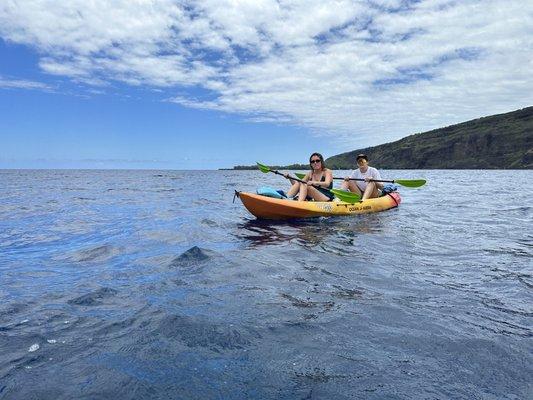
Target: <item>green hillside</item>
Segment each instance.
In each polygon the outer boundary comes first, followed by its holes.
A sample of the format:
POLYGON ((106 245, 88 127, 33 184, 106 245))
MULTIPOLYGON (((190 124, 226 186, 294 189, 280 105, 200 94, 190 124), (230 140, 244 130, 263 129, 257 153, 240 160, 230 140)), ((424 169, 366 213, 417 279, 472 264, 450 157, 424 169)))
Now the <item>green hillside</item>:
POLYGON ((331 157, 325 161, 330 169, 350 169, 355 167, 355 157, 359 152, 368 154, 371 164, 381 169, 533 169, 533 106, 516 111, 477 119, 451 126, 409 136, 397 141, 376 146, 355 150, 331 157))

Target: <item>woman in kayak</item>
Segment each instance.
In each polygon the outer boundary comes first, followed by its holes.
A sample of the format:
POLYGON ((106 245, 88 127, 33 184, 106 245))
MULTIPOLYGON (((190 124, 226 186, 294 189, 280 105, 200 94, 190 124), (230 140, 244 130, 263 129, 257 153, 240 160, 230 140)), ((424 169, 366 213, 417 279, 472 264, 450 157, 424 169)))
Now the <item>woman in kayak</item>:
POLYGON ((345 178, 342 184, 342 188, 350 191, 362 196, 362 200, 379 197, 379 189, 383 189, 383 183, 374 181, 377 180, 382 180, 377 169, 369 166, 368 163, 368 157, 364 154, 359 154, 356 158, 358 169, 354 170, 349 176, 345 178), (350 180, 350 178, 362 179, 365 181, 360 181, 350 180))
POLYGON ((292 185, 287 194, 289 198, 298 195, 298 201, 314 200, 317 201, 329 201, 333 200, 334 196, 328 189, 331 189, 333 185, 333 180, 332 171, 326 168, 322 154, 317 153, 313 153, 310 157, 309 161, 310 165, 310 171, 306 174, 302 180, 306 182, 306 184, 299 182, 289 178, 289 173, 285 174, 286 178, 290 179, 292 185))

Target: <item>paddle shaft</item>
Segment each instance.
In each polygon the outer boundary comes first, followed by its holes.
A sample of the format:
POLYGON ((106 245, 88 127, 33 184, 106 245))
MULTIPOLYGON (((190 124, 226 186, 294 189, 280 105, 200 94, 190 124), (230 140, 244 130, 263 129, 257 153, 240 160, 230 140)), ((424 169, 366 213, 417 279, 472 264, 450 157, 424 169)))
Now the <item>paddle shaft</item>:
MULTIPOLYGON (((380 180, 370 179, 370 181, 386 183, 396 183, 396 181, 394 180, 380 180)), ((365 181, 365 179, 359 178, 350 178, 347 180, 360 181, 365 181)), ((337 177, 333 177, 333 179, 338 180, 345 180, 345 178, 337 177)))
MULTIPOLYGON (((408 180, 404 179, 386 180, 378 180, 370 179, 369 181, 389 183, 395 183, 402 186, 412 188, 417 188, 422 186, 426 184, 426 180, 422 179, 414 179, 408 180)), ((334 177, 333 179, 339 180, 343 180, 348 179, 346 180, 361 181, 366 181, 365 179, 359 178, 348 178, 334 177)), ((304 174, 296 173, 295 175, 300 178, 304 177, 304 174)))
MULTIPOLYGON (((305 184, 309 183, 296 177, 286 176, 285 175, 285 174, 278 172, 280 171, 270 169, 270 172, 280 175, 290 180, 294 180, 301 183, 305 184)), ((321 188, 325 190, 330 191, 329 189, 321 187, 320 185, 314 185, 314 184, 310 186, 312 186, 318 189, 319 188, 321 188)))
MULTIPOLYGON (((344 198, 346 202, 352 203, 352 204, 360 200, 360 196, 353 194, 347 195, 349 194, 333 189, 329 189, 321 187, 316 185, 311 185, 316 188, 321 188, 333 195, 336 196, 338 192, 340 196, 344 198), (348 195, 350 198, 347 198, 348 195)), ((304 184, 308 184, 308 182, 302 180, 297 177, 290 177, 287 173, 287 175, 283 174, 276 170, 273 170, 266 166, 258 162, 256 162, 261 172, 266 173, 271 172, 282 176, 287 179, 293 180, 304 184)))
MULTIPOLYGON (((344 192, 332 189, 322 188, 333 195, 342 196, 338 198, 344 198, 344 201, 348 202, 352 204, 360 200, 360 196, 353 194, 347 195, 349 194, 344 192), (349 196, 349 198, 346 197, 349 196)), ((283 174, 276 170, 273 170, 266 166, 258 162, 256 162, 261 172, 266 173, 271 172, 282 176, 287 179, 291 179, 304 184, 308 184, 308 182, 302 180, 297 177, 289 177, 287 173, 287 175, 283 174)), ((318 189, 321 186, 311 185, 318 189)))
MULTIPOLYGON (((376 180, 370 179, 370 181, 378 182, 391 183, 396 183, 402 186, 408 187, 411 188, 416 188, 425 185, 426 181, 427 180, 421 179, 407 180, 403 179, 389 180, 376 180)), ((358 178, 347 178, 350 180, 361 181, 365 181, 364 179, 358 178)), ((333 178, 336 179, 344 179, 342 178, 333 178)))
MULTIPOLYGON (((396 181, 394 180, 378 180, 370 179, 370 181, 388 183, 396 183, 396 181)), ((359 178, 348 178, 348 180, 359 181, 365 181, 365 179, 359 178)), ((345 178, 337 177, 333 177, 334 180, 345 180, 345 178)), ((302 174, 296 174, 299 175, 304 175, 302 174)))

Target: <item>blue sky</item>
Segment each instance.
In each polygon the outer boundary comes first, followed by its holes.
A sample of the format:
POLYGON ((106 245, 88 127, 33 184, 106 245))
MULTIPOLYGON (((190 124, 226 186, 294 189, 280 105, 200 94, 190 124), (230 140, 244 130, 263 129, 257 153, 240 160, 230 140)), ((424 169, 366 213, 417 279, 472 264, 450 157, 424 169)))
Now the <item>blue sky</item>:
POLYGON ((438 0, 416 1, 395 0, 349 1, 178 1, 170 0, 148 1, 24 1, 4 0, 0 6, 0 168, 129 168, 208 169, 260 162, 271 164, 305 162, 312 151, 320 151, 327 157, 342 152, 396 140, 407 135, 487 115, 509 111, 532 105, 533 4, 510 0, 460 1, 438 0))

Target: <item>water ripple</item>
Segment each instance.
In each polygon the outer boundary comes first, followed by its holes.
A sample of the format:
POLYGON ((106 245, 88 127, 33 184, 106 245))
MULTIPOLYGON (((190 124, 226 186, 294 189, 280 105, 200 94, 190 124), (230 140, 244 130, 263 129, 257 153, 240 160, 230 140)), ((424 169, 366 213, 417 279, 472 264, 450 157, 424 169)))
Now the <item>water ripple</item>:
POLYGON ((530 398, 533 372, 531 350, 533 289, 533 243, 530 171, 383 171, 384 177, 428 178, 428 185, 416 190, 402 189, 402 206, 381 214, 282 222, 256 221, 233 196, 233 189, 252 191, 263 185, 286 189, 285 179, 252 171, 0 171, 0 398, 196 398, 200 399, 385 398, 530 398), (521 189, 508 198, 487 193, 487 182, 512 182, 521 189))

